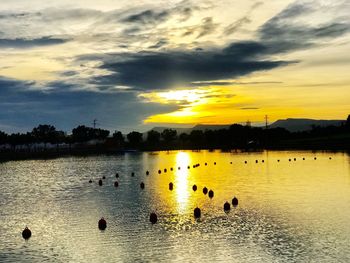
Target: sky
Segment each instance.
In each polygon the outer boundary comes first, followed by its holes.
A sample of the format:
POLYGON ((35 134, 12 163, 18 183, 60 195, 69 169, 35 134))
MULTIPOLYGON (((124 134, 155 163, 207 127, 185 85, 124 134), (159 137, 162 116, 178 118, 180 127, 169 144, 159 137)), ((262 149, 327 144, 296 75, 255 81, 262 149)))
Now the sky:
POLYGON ((282 118, 345 119, 350 112, 350 0, 297 0, 242 1, 230 0, 166 0, 117 0, 13 0, 0 3, 0 130, 7 132, 20 132, 29 131, 39 124, 53 124, 57 129, 68 131, 79 125, 91 126, 95 118, 100 128, 125 132, 134 130, 145 131, 155 126, 193 126, 197 124, 227 124, 251 122, 257 124, 262 123, 266 114, 271 122, 282 118))

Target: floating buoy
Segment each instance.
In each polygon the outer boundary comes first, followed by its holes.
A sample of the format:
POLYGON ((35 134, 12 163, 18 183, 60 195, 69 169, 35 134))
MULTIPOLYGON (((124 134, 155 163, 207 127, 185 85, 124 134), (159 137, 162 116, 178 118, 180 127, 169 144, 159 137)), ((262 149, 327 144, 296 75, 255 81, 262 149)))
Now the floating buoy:
POLYGON ((178 167, 178 170, 182 169, 180 168, 182 167, 178 167))
POLYGON ((229 211, 230 209, 230 204, 226 201, 224 205, 224 211, 229 211))
POLYGON ((192 186, 193 191, 196 191, 197 190, 197 186, 195 185, 192 186))
POLYGON ((205 166, 207 166, 207 163, 205 163, 205 166))
POLYGON ((264 160, 262 160, 262 163, 264 163, 264 160))
POLYGON ((193 165, 193 168, 196 168, 196 165, 193 165))
POLYGON ((277 161, 278 162, 280 162, 279 158, 277 161))
POLYGON ((208 190, 205 186, 203 189, 203 193, 206 195, 208 192, 208 190))
POLYGON ((232 204, 233 206, 237 206, 238 204, 238 200, 235 196, 232 200, 232 204))
POLYGON ((194 217, 196 218, 200 218, 201 216, 201 212, 200 207, 199 209, 198 207, 194 209, 194 217))
POLYGON ((102 179, 106 179, 105 175, 104 177, 103 175, 102 179))
POLYGON ((291 162, 291 159, 289 159, 289 162, 291 162))
POLYGON ((150 215, 150 222, 153 224, 157 223, 157 217, 156 213, 152 212, 150 215))
POLYGON ((173 168, 171 166, 170 170, 173 171, 173 168))
POLYGON ((294 161, 296 161, 296 158, 294 158, 294 161))
POLYGON ((168 172, 167 171, 166 167, 164 170, 164 173, 168 172))
POLYGON ((232 162, 229 163, 232 164, 232 162))
POLYGON ((101 230, 105 230, 107 226, 107 224, 106 220, 102 217, 98 222, 98 228, 101 230))
POLYGON ((98 183, 101 187, 103 183, 102 180, 102 178, 101 180, 100 178, 98 183))
POLYGON ((131 176, 134 177, 135 173, 133 172, 132 171, 131 176))
POLYGON ((189 169, 190 169, 190 166, 186 167, 189 169))
POLYGON ((214 197, 214 193, 211 189, 208 193, 209 198, 213 198, 214 197))
POLYGON ((333 157, 329 157, 329 160, 333 159, 331 158, 333 157))
POLYGON ((171 181, 169 184, 169 190, 173 190, 173 183, 171 181))
POLYGON ((116 178, 119 178, 119 173, 116 173, 115 177, 116 175, 116 178))
POLYGON ((216 162, 214 162, 214 165, 216 165, 216 162))
POLYGON ((245 161, 245 164, 247 164, 247 161, 245 161))
POLYGON ((22 237, 26 240, 27 240, 31 237, 31 233, 32 234, 30 229, 28 227, 24 227, 26 228, 22 231, 22 237))
POLYGON ((315 160, 318 158, 314 157, 314 161, 315 160))
POLYGON ((257 163, 258 163, 258 160, 254 161, 257 163))
POLYGON ((115 187, 118 187, 119 185, 118 181, 115 181, 114 184, 115 187))
POLYGON ((158 170, 158 174, 161 174, 161 170, 158 170))
POLYGON ((149 171, 146 171, 146 175, 149 175, 149 171))
POLYGON ((140 184, 140 188, 143 189, 144 189, 145 185, 142 181, 140 184))
POLYGON ((89 183, 92 183, 92 180, 90 178, 89 183))
POLYGON ((302 160, 305 160, 305 158, 302 158, 302 160))

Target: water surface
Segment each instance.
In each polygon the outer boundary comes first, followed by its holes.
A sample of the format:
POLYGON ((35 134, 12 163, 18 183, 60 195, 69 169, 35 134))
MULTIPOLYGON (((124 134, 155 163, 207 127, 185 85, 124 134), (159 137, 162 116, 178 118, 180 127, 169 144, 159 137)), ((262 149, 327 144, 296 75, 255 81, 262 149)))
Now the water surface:
POLYGON ((0 163, 0 262, 215 262, 350 262, 350 156, 344 153, 283 152, 275 151, 252 153, 171 151, 148 153, 128 153, 116 156, 82 157, 61 158, 52 160, 16 161, 0 163), (230 202, 235 195, 239 201, 239 206, 225 213, 222 207, 226 201, 230 202), (32 230, 33 236, 27 241, 23 240, 21 233, 26 225, 32 230), (107 230, 99 231, 96 224, 102 216, 107 220, 107 230), (150 212, 157 212, 159 222, 153 226, 149 221, 150 212), (193 209, 198 206, 203 212, 200 220, 193 219, 193 209), (202 193, 203 186, 214 191, 214 199, 202 193), (106 176, 101 187, 97 182, 102 176, 106 176), (175 186, 171 192, 168 186, 171 181, 175 186), (140 182, 145 182, 145 190, 140 189, 140 182), (193 183, 199 187, 195 193, 192 189, 193 183), (116 180, 120 183, 117 189, 113 185, 116 180), (114 177, 118 171, 119 178, 114 177), (193 168, 199 162, 199 167, 193 168))

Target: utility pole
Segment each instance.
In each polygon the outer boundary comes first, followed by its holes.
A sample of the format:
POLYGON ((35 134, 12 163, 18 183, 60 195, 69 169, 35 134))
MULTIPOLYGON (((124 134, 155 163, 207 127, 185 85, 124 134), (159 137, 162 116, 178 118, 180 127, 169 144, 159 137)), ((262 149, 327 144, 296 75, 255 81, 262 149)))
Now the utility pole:
POLYGON ((265 129, 268 129, 268 115, 265 115, 265 129))
POLYGON ((93 120, 93 124, 94 130, 96 128, 97 124, 97 119, 95 119, 93 120))

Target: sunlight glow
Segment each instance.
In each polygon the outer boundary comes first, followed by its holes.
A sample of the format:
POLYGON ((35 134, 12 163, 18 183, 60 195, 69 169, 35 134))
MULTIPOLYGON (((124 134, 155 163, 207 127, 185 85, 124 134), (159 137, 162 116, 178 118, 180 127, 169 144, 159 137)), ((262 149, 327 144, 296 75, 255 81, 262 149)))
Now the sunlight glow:
POLYGON ((190 163, 191 159, 190 154, 185 152, 178 152, 176 156, 176 168, 175 183, 176 187, 175 188, 176 198, 178 205, 179 212, 184 212, 186 209, 188 205, 189 198, 188 181, 189 172, 187 168, 187 167, 190 163), (177 170, 177 167, 181 167, 181 170, 177 170))

